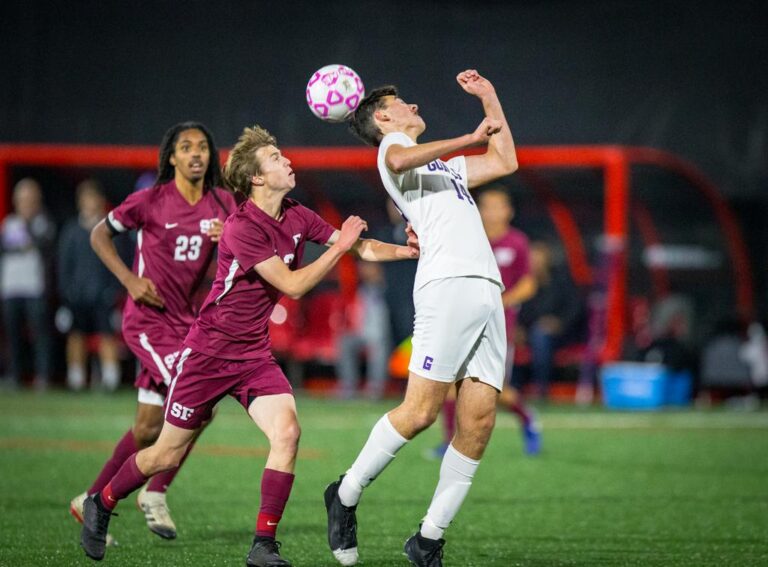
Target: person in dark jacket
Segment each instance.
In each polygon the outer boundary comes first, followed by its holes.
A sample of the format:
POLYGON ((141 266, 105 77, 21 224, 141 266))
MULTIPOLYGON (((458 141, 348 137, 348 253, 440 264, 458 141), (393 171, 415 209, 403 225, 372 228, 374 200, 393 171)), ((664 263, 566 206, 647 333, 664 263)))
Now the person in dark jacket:
POLYGON ((518 318, 518 340, 526 341, 531 350, 531 370, 532 378, 537 387, 538 395, 544 400, 547 396, 552 372, 554 353, 564 340, 574 329, 582 310, 582 303, 579 293, 566 269, 561 269, 553 265, 551 248, 547 243, 540 241, 531 244, 530 256, 531 270, 537 284, 537 294, 522 304, 518 318))
POLYGON ((57 316, 57 323, 61 331, 67 332, 67 386, 73 390, 82 390, 86 381, 86 340, 88 335, 97 335, 102 387, 110 391, 115 390, 120 384, 120 372, 117 343, 114 334, 113 316, 120 289, 119 283, 95 254, 90 244, 90 231, 107 214, 107 203, 100 183, 94 179, 87 179, 78 185, 76 192, 79 215, 66 223, 59 241, 58 288, 63 305, 57 316))

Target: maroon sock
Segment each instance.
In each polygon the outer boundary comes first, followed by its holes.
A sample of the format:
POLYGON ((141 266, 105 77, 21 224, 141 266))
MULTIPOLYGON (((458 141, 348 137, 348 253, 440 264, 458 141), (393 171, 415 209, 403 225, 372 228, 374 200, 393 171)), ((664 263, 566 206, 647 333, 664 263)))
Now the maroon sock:
POLYGON ((98 476, 91 487, 88 491, 88 496, 101 491, 124 463, 132 454, 136 453, 139 449, 136 445, 132 430, 129 429, 117 444, 110 459, 106 462, 98 476))
POLYGON ((183 465, 194 445, 194 442, 189 444, 178 466, 155 475, 151 478, 147 486, 148 491, 165 493, 173 481, 179 470, 183 465))
POLYGON ((450 399, 452 400, 445 400, 443 406, 443 431, 445 443, 450 443, 455 435, 456 425, 456 400, 450 399))
POLYGON ((110 510, 114 509, 119 500, 125 499, 128 495, 142 486, 146 482, 148 477, 143 474, 139 469, 136 462, 136 454, 132 454, 121 467, 117 473, 104 488, 100 494, 100 500, 104 507, 110 510))
POLYGON ((522 426, 524 427, 530 424, 532 418, 530 413, 526 407, 520 402, 516 402, 508 405, 508 409, 519 417, 522 426))
POLYGON ((255 532, 255 536, 275 538, 277 526, 281 518, 294 481, 295 475, 291 473, 282 472, 271 469, 265 469, 261 481, 261 502, 255 532))

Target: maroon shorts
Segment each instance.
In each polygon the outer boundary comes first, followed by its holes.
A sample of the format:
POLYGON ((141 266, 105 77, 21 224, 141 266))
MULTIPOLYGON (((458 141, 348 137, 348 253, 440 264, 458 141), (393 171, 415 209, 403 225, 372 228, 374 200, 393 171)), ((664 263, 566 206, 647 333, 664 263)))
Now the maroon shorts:
POLYGON ((172 380, 175 375, 175 363, 177 362, 183 341, 173 329, 154 326, 142 332, 128 332, 124 330, 123 337, 127 345, 139 361, 140 367, 134 383, 135 387, 153 391, 165 397, 172 380))
POLYGON ((165 402, 165 420, 175 426, 186 429, 198 429, 202 423, 210 418, 214 407, 218 401, 228 394, 235 398, 247 411, 250 404, 255 398, 261 396, 293 393, 290 383, 273 357, 257 360, 231 361, 208 356, 185 347, 181 354, 177 368, 177 374, 172 383, 165 402))

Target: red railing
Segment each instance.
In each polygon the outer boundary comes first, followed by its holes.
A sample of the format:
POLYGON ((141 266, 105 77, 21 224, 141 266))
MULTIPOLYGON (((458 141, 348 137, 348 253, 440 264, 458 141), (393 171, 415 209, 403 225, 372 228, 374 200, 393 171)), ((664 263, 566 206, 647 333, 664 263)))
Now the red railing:
MULTIPOLYGON (((608 279, 608 305, 606 339, 602 354, 603 361, 619 358, 627 329, 627 260, 626 249, 629 231, 629 214, 631 183, 631 166, 637 164, 657 166, 682 176, 698 189, 712 208, 724 234, 729 255, 732 260, 737 309, 746 318, 754 316, 754 296, 751 267, 742 233, 734 213, 712 183, 693 165, 674 155, 654 149, 613 146, 550 146, 517 148, 520 168, 590 168, 602 170, 604 190, 604 231, 607 243, 618 256, 608 279)), ((116 146, 15 144, 0 146, 0 219, 8 212, 9 198, 10 167, 17 166, 80 167, 104 167, 152 169, 157 165, 157 147, 116 146)), ((370 170, 376 168, 376 151, 362 147, 336 147, 330 148, 290 147, 283 149, 297 170, 370 170)), ((592 272, 586 264, 582 241, 574 242, 573 223, 553 200, 549 212, 560 211, 555 221, 566 241, 565 246, 571 268, 586 278, 592 272)), ((340 271, 343 289, 353 288, 354 272, 347 266, 340 271)), ((337 215, 329 202, 317 205, 332 217, 337 215)), ((222 150, 222 161, 226 160, 227 150, 222 150)))

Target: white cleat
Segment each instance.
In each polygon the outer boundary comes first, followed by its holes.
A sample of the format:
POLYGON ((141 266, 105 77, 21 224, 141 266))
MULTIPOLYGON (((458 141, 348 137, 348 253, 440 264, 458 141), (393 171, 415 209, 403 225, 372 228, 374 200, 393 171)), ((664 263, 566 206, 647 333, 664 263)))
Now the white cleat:
POLYGON ((165 539, 175 539, 177 535, 175 524, 170 516, 169 510, 166 500, 166 494, 160 492, 148 491, 145 485, 138 494, 137 501, 138 507, 144 512, 148 527, 152 532, 165 539))
MULTIPOLYGON (((70 503, 70 513, 78 523, 83 524, 83 508, 84 502, 88 495, 87 492, 85 492, 73 498, 70 503)), ((107 534, 106 539, 106 546, 116 546, 119 544, 111 534, 107 534)))

